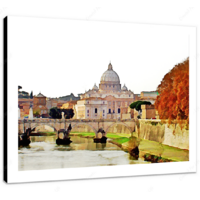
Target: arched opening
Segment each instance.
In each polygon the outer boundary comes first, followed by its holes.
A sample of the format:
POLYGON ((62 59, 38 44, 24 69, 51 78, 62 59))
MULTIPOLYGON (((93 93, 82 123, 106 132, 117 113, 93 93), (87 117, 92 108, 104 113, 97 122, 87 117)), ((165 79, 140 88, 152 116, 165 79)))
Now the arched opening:
POLYGON ((107 134, 113 134, 117 136, 117 135, 126 136, 128 137, 132 135, 131 134, 132 132, 130 127, 124 123, 120 122, 115 122, 117 123, 114 123, 109 126, 108 127, 105 131, 107 136, 107 134))
POLYGON ((33 133, 37 133, 40 134, 38 133, 44 134, 48 134, 46 135, 51 134, 55 134, 57 133, 57 129, 54 127, 48 124, 38 124, 33 127, 31 132, 33 133))
POLYGON ((96 136, 97 132, 97 131, 94 127, 87 123, 77 123, 73 125, 72 126, 71 134, 80 133, 84 135, 95 136, 96 136))

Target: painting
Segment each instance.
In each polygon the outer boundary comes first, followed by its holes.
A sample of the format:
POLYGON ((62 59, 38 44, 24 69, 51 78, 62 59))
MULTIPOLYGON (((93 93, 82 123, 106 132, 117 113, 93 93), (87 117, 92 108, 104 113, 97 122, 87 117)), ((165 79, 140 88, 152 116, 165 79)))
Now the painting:
POLYGON ((196 27, 125 23, 85 20, 57 19, 7 16, 4 20, 4 62, 4 168, 4 180, 9 183, 29 182, 94 178, 147 175, 194 172, 196 171, 196 50, 196 27))

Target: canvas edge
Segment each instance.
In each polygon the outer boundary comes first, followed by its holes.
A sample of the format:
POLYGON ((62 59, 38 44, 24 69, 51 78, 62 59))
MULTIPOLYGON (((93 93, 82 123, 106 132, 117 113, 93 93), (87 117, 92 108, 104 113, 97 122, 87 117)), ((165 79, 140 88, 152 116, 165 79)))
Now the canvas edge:
POLYGON ((8 27, 7 28, 8 21, 8 17, 6 16, 3 20, 3 85, 4 83, 3 90, 4 97, 3 100, 3 134, 3 148, 4 150, 3 155, 4 159, 3 164, 3 178, 6 183, 7 181, 8 174, 7 167, 7 155, 8 157, 7 150, 7 80, 8 82, 7 76, 7 46, 8 42, 7 39, 8 39, 7 35, 8 27))
MULTIPOLYGON (((112 178, 130 177, 147 176, 164 175, 177 174, 190 173, 194 173, 196 172, 197 158, 196 156, 195 161, 195 168, 189 169, 184 172, 175 172, 169 173, 171 172, 166 172, 165 174, 161 173, 156 174, 130 175, 113 176, 93 177, 78 178, 66 179, 59 179, 55 180, 48 179, 50 180, 27 181, 20 182, 20 181, 14 182, 16 181, 8 181, 9 184, 10 183, 28 183, 33 182, 37 183, 38 182, 57 181, 64 181, 69 180, 67 181, 78 180, 84 180, 89 179, 89 180, 93 179, 112 178)), ((7 142, 7 118, 8 118, 7 114, 4 114, 4 158, 6 162, 4 162, 4 182, 5 180, 7 182, 8 175, 7 166, 7 142), (6 154, 6 159, 5 157, 6 154)), ((6 60, 4 56, 4 113, 7 113, 7 100, 8 102, 7 95, 7 72, 8 68, 7 67, 7 49, 5 50, 4 48, 4 51, 6 55, 6 60)), ((184 26, 186 27, 193 28, 195 36, 195 43, 197 39, 196 31, 196 27, 184 26)), ((197 58, 193 67, 195 67, 195 74, 197 71, 197 58)), ((195 81, 193 79, 193 83, 195 82, 196 90, 197 92, 197 78, 195 75, 195 81)), ((196 132, 195 137, 196 140, 197 134, 197 123, 196 118, 195 123, 196 124, 195 128, 196 132)), ((195 102, 195 107, 197 110, 197 101, 195 98, 196 104, 195 102)), ((6 31, 4 30, 6 33, 6 38, 7 36, 7 25, 6 27, 6 31)), ((6 39, 6 43, 4 37, 4 42, 5 42, 7 46, 7 37, 6 39)), ((198 113, 195 113, 195 119, 197 114, 198 113)), ((197 53, 196 51, 196 47, 195 49, 195 53, 197 53)), ((7 16, 6 18, 5 17, 7 23, 7 16)), ((196 151, 195 154, 197 157, 196 151)), ((196 93, 195 96, 196 98, 196 93)))

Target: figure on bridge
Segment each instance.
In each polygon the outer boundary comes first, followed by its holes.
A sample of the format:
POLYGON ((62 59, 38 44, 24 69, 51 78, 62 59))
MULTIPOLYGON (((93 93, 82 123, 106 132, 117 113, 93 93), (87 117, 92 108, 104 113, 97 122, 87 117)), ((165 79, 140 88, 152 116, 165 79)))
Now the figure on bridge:
POLYGON ((67 145, 71 143, 72 141, 70 139, 69 134, 72 129, 71 125, 70 123, 67 130, 62 129, 58 131, 58 137, 56 141, 57 145, 67 145), (62 132, 63 132, 64 136, 63 139, 60 139, 59 137, 59 133, 62 132))
POLYGON ((65 129, 64 134, 64 138, 62 139, 66 139, 69 138, 69 135, 72 129, 71 125, 70 123, 67 129, 67 132, 65 129))

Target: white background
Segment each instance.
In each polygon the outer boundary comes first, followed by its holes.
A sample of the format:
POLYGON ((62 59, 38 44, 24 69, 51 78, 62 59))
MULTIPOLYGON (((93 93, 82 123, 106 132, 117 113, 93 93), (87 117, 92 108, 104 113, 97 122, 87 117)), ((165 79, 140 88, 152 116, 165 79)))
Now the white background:
MULTIPOLYGON (((21 198, 22 193, 25 193, 29 199, 41 199, 42 197, 47 199, 64 198, 70 197, 74 199, 78 198, 97 199, 119 198, 160 199, 199 199, 199 173, 194 174, 170 175, 148 176, 122 178, 102 179, 91 180, 69 181, 51 182, 32 184, 33 183, 6 185, 3 181, 1 184, 1 195, 4 195, 3 199, 8 199, 15 198, 18 194, 21 198), (105 195, 99 195, 104 191, 105 195)), ((200 8, 195 1, 187 1, 186 3, 183 1, 168 1, 164 4, 159 1, 142 1, 139 3, 136 1, 128 2, 130 1, 101 1, 97 2, 93 1, 89 2, 85 1, 73 1, 73 4, 69 1, 28 1, 21 1, 9 3, 0 2, 0 14, 1 18, 7 15, 33 16, 59 18, 69 18, 95 20, 123 21, 139 23, 165 24, 170 25, 175 25, 200 26, 200 8)), ((1 175, 3 180, 3 167, 1 163, 1 175)), ((197 67, 198 65, 199 55, 197 50, 197 67)), ((199 47, 199 42, 197 39, 197 49, 199 47)), ((0 161, 3 161, 2 152, 0 161)), ((197 28, 197 38, 199 36, 197 28)), ((199 159, 197 157, 197 163, 199 163, 199 159)), ((1 140, 3 140, 3 136, 1 135, 1 140)), ((199 169, 199 165, 197 165, 197 170, 199 169)), ((199 98, 197 97, 197 103, 199 98)), ((1 121, 3 116, 1 115, 1 121)))
POLYGON ((118 73, 122 86, 124 84, 136 94, 140 94, 143 91, 155 91, 165 74, 171 70, 175 64, 179 63, 186 59, 189 55, 189 34, 186 26, 170 26, 124 23, 118 23, 101 21, 83 20, 68 20, 33 17, 16 17, 9 20, 9 46, 8 52, 9 58, 9 65, 17 69, 17 83, 22 86, 22 89, 29 92, 32 90, 34 94, 41 93, 48 97, 57 97, 67 95, 73 92, 75 95, 86 92, 84 91, 92 88, 94 83, 99 84, 101 75, 107 70, 110 60, 114 70, 118 73))

